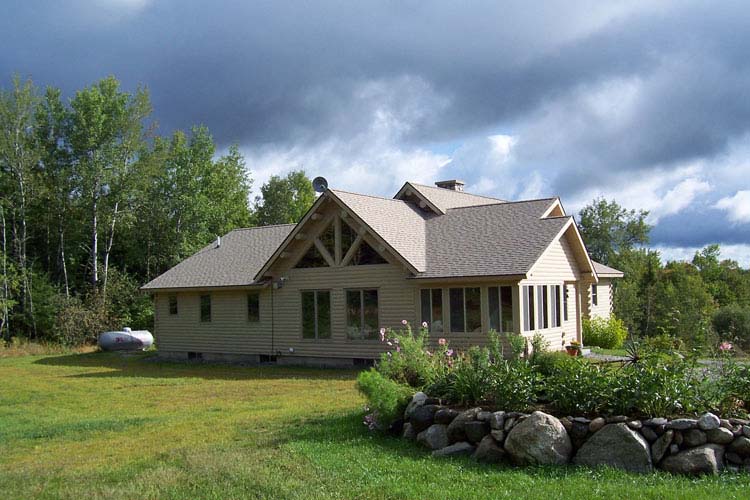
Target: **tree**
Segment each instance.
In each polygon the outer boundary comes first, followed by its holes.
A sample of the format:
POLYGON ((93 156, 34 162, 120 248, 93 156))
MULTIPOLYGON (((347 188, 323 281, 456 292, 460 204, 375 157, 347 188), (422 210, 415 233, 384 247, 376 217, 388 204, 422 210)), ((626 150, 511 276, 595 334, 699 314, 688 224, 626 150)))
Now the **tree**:
POLYGON ((608 201, 599 197, 580 211, 580 220, 579 225, 583 239, 591 257, 598 262, 609 265, 613 263, 617 255, 633 249, 637 245, 647 244, 649 240, 649 234, 652 227, 646 222, 647 211, 626 210, 614 201, 608 201))
POLYGON ((298 223, 315 201, 315 194, 310 179, 306 176, 304 171, 292 171, 285 177, 273 176, 261 188, 261 196, 256 197, 255 218, 256 224, 261 226, 275 224, 298 223))

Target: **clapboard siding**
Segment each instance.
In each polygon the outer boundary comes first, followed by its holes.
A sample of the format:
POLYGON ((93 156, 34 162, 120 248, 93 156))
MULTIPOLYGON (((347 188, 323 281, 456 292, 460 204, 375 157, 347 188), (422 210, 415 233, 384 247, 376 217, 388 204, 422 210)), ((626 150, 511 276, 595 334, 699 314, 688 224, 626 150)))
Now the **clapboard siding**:
MULTIPOLYGON (((608 319, 612 310, 612 285, 611 280, 602 278, 597 285, 598 297, 598 304, 596 305, 590 304, 590 317, 593 318, 598 317, 608 319)), ((591 297, 590 288, 589 289, 589 301, 591 301, 591 297)))
MULTIPOLYGON (((530 270, 528 279, 522 280, 519 285, 548 285, 548 293, 550 293, 552 284, 564 286, 563 291, 567 290, 568 298, 568 321, 562 320, 561 327, 541 328, 535 323, 536 329, 529 332, 524 332, 524 336, 531 337, 538 333, 542 334, 552 350, 563 350, 564 346, 577 338, 576 304, 577 294, 573 283, 580 279, 579 268, 574 254, 567 237, 563 235, 549 246, 530 270)), ((540 306, 537 299, 536 287, 534 293, 535 311, 539 311, 540 306)), ((549 299, 550 311, 553 303, 551 295, 549 299)))

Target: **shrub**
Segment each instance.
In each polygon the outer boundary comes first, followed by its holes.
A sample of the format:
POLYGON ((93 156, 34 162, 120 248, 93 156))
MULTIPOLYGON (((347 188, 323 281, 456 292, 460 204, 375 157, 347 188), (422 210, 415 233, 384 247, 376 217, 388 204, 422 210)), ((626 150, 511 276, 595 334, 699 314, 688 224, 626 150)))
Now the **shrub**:
POLYGON ((378 424, 384 428, 388 426, 402 415, 414 391, 409 386, 398 383, 385 377, 373 367, 372 369, 359 373, 357 380, 357 389, 367 398, 369 407, 373 410, 378 424))
POLYGON ((531 348, 531 355, 532 359, 548 351, 549 347, 549 343, 541 332, 536 332, 533 336, 530 342, 531 348))
POLYGON ((583 340, 585 345, 596 346, 607 349, 619 348, 623 345, 628 333, 623 322, 612 314, 608 319, 601 318, 583 319, 583 340))
POLYGON ((548 376, 555 372, 555 370, 562 369, 562 365, 576 362, 576 359, 572 357, 565 352, 559 351, 553 352, 545 352, 533 357, 531 361, 535 370, 543 376, 548 376))
POLYGON ((433 382, 438 376, 441 369, 441 361, 435 359, 437 355, 429 351, 426 347, 428 337, 427 328, 423 327, 417 333, 413 333, 409 324, 405 322, 402 330, 381 329, 381 340, 394 349, 383 354, 376 368, 383 376, 396 382, 420 389, 433 382))
POLYGON ((489 397, 497 407, 512 411, 524 411, 533 406, 538 399, 540 377, 528 361, 511 361, 501 360, 490 369, 490 388, 489 397))
POLYGON ((733 304, 719 308, 714 314, 712 320, 713 328, 720 337, 731 339, 738 343, 744 348, 750 348, 750 308, 744 307, 737 304, 733 304))
POLYGON ((457 358, 455 367, 453 373, 452 381, 449 392, 449 397, 454 401, 465 404, 472 404, 484 401, 488 390, 491 375, 490 370, 491 363, 488 349, 474 346, 470 348, 468 351, 457 358))
POLYGON ((671 354, 682 351, 684 348, 684 344, 682 340, 668 334, 657 335, 643 338, 642 341, 643 346, 646 350, 661 353, 671 354))
POLYGON ((610 395, 610 384, 608 371, 599 366, 582 359, 570 357, 571 362, 558 363, 544 382, 544 391, 547 398, 554 408, 563 414, 592 414, 601 412, 605 408, 610 395))

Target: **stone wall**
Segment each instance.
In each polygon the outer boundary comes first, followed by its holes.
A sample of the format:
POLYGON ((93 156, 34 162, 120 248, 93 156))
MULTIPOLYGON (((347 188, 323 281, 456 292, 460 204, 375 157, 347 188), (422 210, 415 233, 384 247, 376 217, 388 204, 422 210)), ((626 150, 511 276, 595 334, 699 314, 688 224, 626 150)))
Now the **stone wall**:
POLYGON ((511 462, 519 465, 546 464, 572 464, 590 466, 606 465, 628 471, 645 473, 657 468, 676 474, 717 474, 723 470, 750 471, 750 421, 738 419, 722 419, 708 412, 696 419, 682 418, 669 420, 665 418, 633 419, 623 416, 590 419, 579 417, 565 417, 561 419, 539 411, 528 414, 516 412, 485 411, 480 408, 458 410, 444 405, 438 400, 419 392, 414 395, 405 412, 402 432, 405 439, 413 440, 432 451, 433 456, 468 455, 479 461, 492 463, 511 462))

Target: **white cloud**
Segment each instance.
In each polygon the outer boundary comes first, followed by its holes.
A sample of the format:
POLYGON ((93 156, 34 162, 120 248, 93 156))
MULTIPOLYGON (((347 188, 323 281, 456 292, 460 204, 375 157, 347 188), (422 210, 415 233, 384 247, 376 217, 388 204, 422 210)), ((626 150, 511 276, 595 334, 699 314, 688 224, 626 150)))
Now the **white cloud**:
POLYGON ((750 222, 750 190, 739 190, 732 196, 721 198, 713 207, 724 210, 728 213, 730 220, 737 223, 746 223, 750 222))

